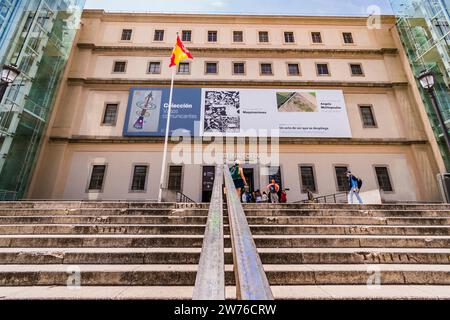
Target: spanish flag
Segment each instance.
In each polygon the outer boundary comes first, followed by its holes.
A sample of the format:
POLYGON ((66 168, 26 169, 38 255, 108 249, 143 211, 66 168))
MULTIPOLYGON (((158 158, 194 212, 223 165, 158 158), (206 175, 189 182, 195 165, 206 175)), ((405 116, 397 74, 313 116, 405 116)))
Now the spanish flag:
POLYGON ((186 49, 179 36, 177 36, 177 42, 174 49, 173 50, 171 58, 171 62, 169 67, 177 66, 180 62, 189 58, 189 59, 193 59, 193 57, 190 52, 186 49))

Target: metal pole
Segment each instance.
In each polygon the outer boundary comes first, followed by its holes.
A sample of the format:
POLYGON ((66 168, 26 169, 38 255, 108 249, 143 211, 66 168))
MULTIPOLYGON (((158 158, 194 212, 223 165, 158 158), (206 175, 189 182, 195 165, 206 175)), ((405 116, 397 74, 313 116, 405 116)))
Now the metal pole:
POLYGON ((446 141, 447 148, 450 153, 450 135, 449 135, 447 126, 445 125, 445 121, 442 114, 437 101, 436 95, 433 89, 429 89, 428 91, 431 97, 432 104, 439 121, 439 123, 443 132, 445 143, 446 141))
POLYGON ((166 167, 167 152, 168 146, 168 142, 170 126, 171 114, 172 105, 173 91, 174 84, 175 70, 176 66, 175 68, 172 68, 172 74, 170 91, 169 104, 168 109, 166 126, 165 139, 162 164, 160 182, 159 194, 158 198, 158 202, 162 202, 162 193, 164 184, 166 167))
POLYGON ((0 85, 0 103, 2 102, 3 98, 8 86, 8 83, 4 82, 1 82, 0 85))

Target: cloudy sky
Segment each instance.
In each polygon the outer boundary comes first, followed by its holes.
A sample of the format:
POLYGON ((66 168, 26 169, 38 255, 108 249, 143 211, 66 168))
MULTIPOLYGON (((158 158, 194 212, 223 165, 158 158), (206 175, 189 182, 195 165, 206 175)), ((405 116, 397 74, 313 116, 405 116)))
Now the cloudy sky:
POLYGON ((378 6, 382 13, 391 13, 389 0, 164 0, 86 0, 86 8, 93 9, 104 9, 108 11, 170 12, 185 12, 198 13, 202 12, 217 13, 239 13, 262 14, 293 14, 316 15, 366 15, 373 12, 373 6, 378 6))

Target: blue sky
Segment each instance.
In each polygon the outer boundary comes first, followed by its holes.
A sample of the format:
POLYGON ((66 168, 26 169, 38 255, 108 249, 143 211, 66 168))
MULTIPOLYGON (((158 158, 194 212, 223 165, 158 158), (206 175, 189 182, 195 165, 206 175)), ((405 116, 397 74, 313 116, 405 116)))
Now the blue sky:
POLYGON ((108 11, 168 12, 215 13, 238 13, 261 14, 271 14, 336 15, 367 15, 368 7, 375 5, 380 7, 382 13, 391 13, 391 9, 389 4, 389 0, 87 0, 85 8, 94 9, 104 9, 108 11))

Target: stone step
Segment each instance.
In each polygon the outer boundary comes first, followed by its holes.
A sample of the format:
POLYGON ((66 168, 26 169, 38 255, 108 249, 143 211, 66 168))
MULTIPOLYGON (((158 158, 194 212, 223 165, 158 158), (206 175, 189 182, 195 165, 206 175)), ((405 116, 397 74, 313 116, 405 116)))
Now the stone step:
MULTIPOLYGON (((75 289, 65 286, 42 286, 40 287, 0 287, 0 300, 32 300, 36 299, 53 300, 175 300, 191 300, 193 295, 193 286, 99 286, 95 287, 86 286, 75 289)), ((311 285, 307 286, 271 286, 275 300, 327 300, 331 299, 348 300, 450 300, 450 286, 416 285, 385 285, 374 287, 364 285, 344 286, 311 285)), ((226 286, 226 297, 230 300, 236 299, 236 288, 232 286, 226 286)))
MULTIPOLYGON (((0 217, 0 225, 19 224, 123 224, 206 224, 207 220, 207 216, 202 217, 194 216, 101 216, 87 216, 81 215, 79 216, 71 215, 69 216, 4 216, 0 217)), ((450 225, 450 218, 423 218, 403 217, 399 218, 371 217, 271 217, 260 217, 248 216, 247 220, 249 224, 258 225, 337 225, 357 225, 355 224, 367 225, 450 225)), ((227 223, 229 217, 224 217, 224 223, 227 223)))
MULTIPOLYGON (((0 265, 0 286, 62 286, 73 283, 74 279, 79 279, 80 286, 194 286, 197 265, 79 265, 75 266, 63 265, 0 265)), ((361 265, 326 265, 307 264, 303 265, 263 265, 270 284, 274 286, 280 285, 366 285, 370 279, 379 277, 382 285, 450 285, 450 265, 415 265, 399 264, 361 265)), ((226 265, 225 281, 227 285, 234 285, 233 265, 226 265)))
MULTIPOLYGON (((0 225, 0 234, 5 235, 10 234, 154 234, 185 235, 204 235, 205 225, 171 225, 167 224, 163 225, 141 224, 136 225, 126 224, 80 224, 76 225, 66 224, 22 224, 20 225, 0 225)), ((250 225, 251 230, 253 235, 309 235, 313 234, 344 235, 408 235, 425 235, 446 236, 450 236, 450 226, 371 226, 327 225, 275 225, 271 226, 263 225, 250 225)), ((225 228, 225 234, 229 233, 228 228, 225 228)))
MULTIPOLYGON (((245 211, 247 216, 262 217, 340 217, 409 217, 413 218, 428 217, 433 217, 450 218, 450 210, 376 210, 324 209, 247 209, 245 211)), ((19 216, 121 216, 192 216, 207 217, 208 213, 208 209, 178 209, 156 208, 131 209, 127 208, 119 209, 58 209, 35 209, 31 208, 11 209, 0 208, 0 217, 19 216)), ((228 210, 224 210, 225 215, 228 210)))
MULTIPOLYGON (((108 248, 112 247, 117 248, 152 248, 156 247, 165 248, 181 247, 198 248, 202 247, 203 241, 203 235, 97 235, 32 235, 0 235, 0 248, 83 248, 108 248)), ((258 248, 303 248, 313 247, 320 248, 329 247, 346 248, 350 247, 371 248, 450 248, 450 237, 440 236, 384 236, 362 235, 272 235, 269 236, 260 235, 253 237, 258 248)), ((225 246, 230 247, 230 236, 225 236, 225 246)))
MULTIPOLYGON (((74 248, 70 249, 18 248, 0 249, 0 264, 68 264, 72 265, 93 264, 198 264, 202 248, 74 248)), ((391 264, 450 264, 450 249, 417 249, 373 248, 367 249, 355 248, 260 248, 258 250, 263 264, 391 264)), ((225 248, 225 262, 229 264, 233 263, 231 248, 225 248)))

